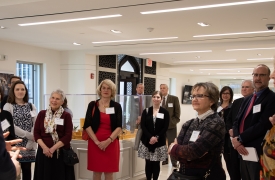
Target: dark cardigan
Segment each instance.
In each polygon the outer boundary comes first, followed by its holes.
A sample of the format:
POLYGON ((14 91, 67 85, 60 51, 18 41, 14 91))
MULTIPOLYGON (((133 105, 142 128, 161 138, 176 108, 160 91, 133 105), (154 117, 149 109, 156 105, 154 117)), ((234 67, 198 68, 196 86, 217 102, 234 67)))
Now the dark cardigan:
POLYGON ((145 108, 143 111, 141 119, 142 136, 141 139, 142 143, 148 148, 150 152, 154 152, 155 148, 160 147, 166 145, 166 132, 168 128, 170 119, 169 112, 165 109, 161 107, 160 106, 159 113, 165 114, 163 119, 157 118, 156 119, 155 127, 154 129, 153 116, 153 109, 152 105, 149 109, 148 107, 148 114, 145 108), (152 145, 150 144, 149 143, 152 136, 159 136, 158 140, 159 141, 152 145))
MULTIPOLYGON (((98 106, 98 102, 99 100, 95 101, 91 101, 88 106, 87 110, 84 124, 83 129, 87 129, 90 125, 91 127, 95 134, 96 133, 99 127, 100 123, 100 112, 98 106), (96 104, 94 114, 92 118, 92 111, 95 104, 96 104)), ((120 104, 112 100, 111 99, 109 107, 114 107, 115 111, 115 113, 114 114, 110 114, 111 124, 111 128, 112 132, 118 127, 122 127, 122 109, 120 104)))
POLYGON ((1 110, 0 117, 0 122, 4 121, 5 119, 9 122, 10 126, 8 129, 8 130, 10 133, 8 137, 7 136, 6 140, 11 140, 16 139, 15 135, 14 124, 12 114, 11 116, 10 112, 3 110, 1 110))

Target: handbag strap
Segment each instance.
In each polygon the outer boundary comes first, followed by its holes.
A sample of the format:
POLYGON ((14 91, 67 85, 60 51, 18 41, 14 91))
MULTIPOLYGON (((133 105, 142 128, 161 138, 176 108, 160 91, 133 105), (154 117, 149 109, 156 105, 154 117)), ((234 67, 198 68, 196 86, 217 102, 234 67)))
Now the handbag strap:
POLYGON ((96 103, 96 101, 94 101, 94 105, 92 111, 92 117, 93 119, 95 109, 96 103))

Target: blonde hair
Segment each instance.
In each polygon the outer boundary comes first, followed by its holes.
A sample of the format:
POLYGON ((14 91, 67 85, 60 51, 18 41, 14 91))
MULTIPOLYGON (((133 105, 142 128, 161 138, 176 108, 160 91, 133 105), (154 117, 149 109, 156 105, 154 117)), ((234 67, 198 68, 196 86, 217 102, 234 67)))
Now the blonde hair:
POLYGON ((100 98, 101 96, 101 88, 103 84, 105 84, 110 87, 111 91, 112 91, 111 94, 111 98, 114 98, 116 94, 116 85, 113 83, 114 82, 109 79, 106 79, 102 81, 97 88, 97 93, 100 98))

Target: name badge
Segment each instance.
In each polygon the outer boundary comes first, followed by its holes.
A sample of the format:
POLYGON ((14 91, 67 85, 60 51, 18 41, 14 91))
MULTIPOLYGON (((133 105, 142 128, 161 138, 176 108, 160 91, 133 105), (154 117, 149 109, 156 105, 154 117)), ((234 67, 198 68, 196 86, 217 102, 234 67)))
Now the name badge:
POLYGON ((164 114, 162 113, 157 113, 157 116, 156 117, 160 119, 164 119, 164 114))
POLYGON ((220 105, 217 110, 218 113, 223 109, 220 105))
POLYGON ((189 141, 195 142, 197 139, 200 133, 200 131, 193 131, 189 141))
POLYGON ((1 126, 3 131, 10 127, 10 123, 5 119, 5 120, 1 122, 1 126))
POLYGON ((138 99, 140 97, 138 96, 134 96, 134 99, 138 99))
POLYGON ((110 107, 105 109, 107 115, 108 114, 114 114, 115 112, 114 107, 110 107))
POLYGON ((60 125, 64 125, 64 119, 56 118, 55 119, 55 124, 60 125))
POLYGON ((168 107, 173 107, 173 103, 168 103, 168 107))
POLYGON ((36 115, 37 114, 33 111, 30 111, 31 117, 35 117, 36 115))
POLYGON ((256 113, 260 112, 261 110, 261 104, 259 104, 254 106, 253 107, 253 114, 256 113))

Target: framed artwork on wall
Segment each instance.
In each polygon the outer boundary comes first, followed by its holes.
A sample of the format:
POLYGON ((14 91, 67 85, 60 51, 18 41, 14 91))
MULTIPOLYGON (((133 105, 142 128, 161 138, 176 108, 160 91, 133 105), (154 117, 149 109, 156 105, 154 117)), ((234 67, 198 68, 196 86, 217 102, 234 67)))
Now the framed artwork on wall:
POLYGON ((191 93, 191 91, 193 86, 189 85, 185 85, 182 92, 182 104, 191 104, 192 102, 191 97, 190 99, 191 93))
POLYGON ((15 74, 3 73, 0 72, 0 87, 4 93, 4 95, 7 95, 10 87, 9 86, 9 82, 8 82, 10 78, 11 77, 15 74))

